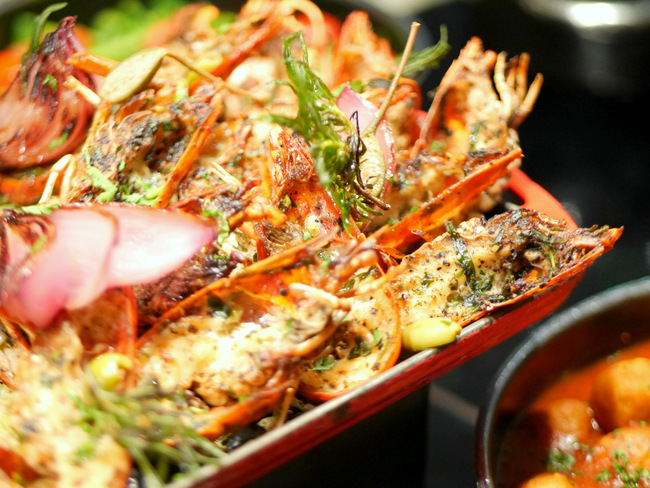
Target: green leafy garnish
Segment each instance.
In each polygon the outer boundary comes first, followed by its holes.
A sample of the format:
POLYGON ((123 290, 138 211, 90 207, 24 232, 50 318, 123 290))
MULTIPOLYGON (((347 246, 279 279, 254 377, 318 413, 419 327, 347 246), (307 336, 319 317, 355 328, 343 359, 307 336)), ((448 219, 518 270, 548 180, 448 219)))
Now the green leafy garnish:
POLYGON ((32 35, 30 47, 28 52, 30 53, 36 49, 40 44, 43 33, 47 20, 51 14, 60 10, 61 10, 67 6, 67 3, 56 3, 49 6, 39 15, 36 17, 34 30, 32 35))
MULTIPOLYGON (((135 173, 131 177, 128 182, 121 184, 119 188, 119 200, 124 202, 142 205, 152 205, 158 196, 162 188, 154 183, 147 181, 135 173)), ((125 163, 122 161, 118 166, 118 171, 123 171, 125 163)))
POLYGON ((360 194, 355 187, 355 182, 358 175, 359 158, 364 150, 358 129, 336 105, 336 99, 327 86, 310 68, 307 49, 302 33, 298 32, 285 40, 283 46, 284 61, 289 82, 278 81, 277 83, 289 86, 298 97, 299 107, 297 117, 293 118, 277 115, 271 116, 271 120, 293 130, 302 136, 309 145, 310 152, 314 160, 314 165, 319 181, 340 209, 343 226, 348 232, 353 218, 364 218, 373 213, 371 206, 364 196, 360 194), (302 60, 294 57, 290 48, 297 38, 300 42, 302 53, 302 60))
POLYGON ((39 204, 35 205, 32 205, 20 207, 21 211, 27 214, 36 215, 47 215, 51 214, 53 210, 58 206, 54 205, 44 205, 39 204))
POLYGON ((372 343, 368 343, 362 338, 358 336, 354 337, 356 345, 352 348, 348 354, 348 359, 353 359, 359 357, 363 357, 368 356, 371 352, 372 348, 379 344, 382 338, 381 334, 377 329, 373 329, 372 333, 373 337, 372 343))
POLYGON ((315 371, 320 372, 329 370, 333 368, 335 364, 334 358, 331 356, 327 356, 317 359, 314 363, 312 370, 315 371))
POLYGON ((215 218, 221 223, 220 228, 217 237, 217 244, 221 245, 230 234, 230 230, 228 220, 226 216, 220 210, 214 209, 203 209, 203 215, 215 218))
POLYGON ((635 468, 631 466, 627 455, 622 449, 619 449, 612 451, 611 456, 613 460, 614 473, 617 474, 623 483, 624 488, 637 488, 640 480, 650 478, 650 471, 640 467, 635 468))
POLYGON ((489 291, 492 286, 494 275, 487 275, 483 272, 477 274, 475 266, 470 253, 462 237, 459 233, 453 222, 449 221, 445 223, 445 227, 452 240, 453 247, 459 264, 466 278, 471 291, 475 294, 481 295, 489 291))
POLYGON ((595 477, 596 482, 601 482, 608 481, 611 479, 612 475, 608 469, 602 469, 595 477))
POLYGON ((403 76, 412 77, 427 69, 439 67, 440 62, 446 55, 450 51, 451 47, 448 42, 447 27, 443 25, 440 28, 440 40, 434 45, 419 51, 412 52, 409 57, 403 72, 403 76))
POLYGON ((84 155, 88 174, 91 179, 92 186, 102 191, 97 197, 97 201, 100 203, 104 203, 113 201, 118 190, 118 187, 112 182, 97 168, 92 165, 90 161, 90 154, 86 151, 84 155))
POLYGON ((556 449, 549 453, 547 460, 546 467, 548 471, 553 472, 571 472, 576 460, 572 454, 560 449, 556 449))
POLYGON ((48 149, 53 149, 60 146, 67 140, 69 136, 68 132, 64 131, 60 136, 51 141, 49 145, 48 144, 48 149))
POLYGON ((56 79, 52 74, 48 73, 47 73, 43 79, 42 84, 44 87, 48 87, 52 90, 57 90, 58 88, 58 83, 56 79))
MULTIPOLYGON (((224 452, 209 440, 197 433, 192 426, 192 418, 186 398, 180 394, 173 395, 165 394, 155 387, 141 387, 129 393, 118 393, 106 391, 100 388, 89 372, 88 390, 83 397, 71 394, 72 399, 81 414, 80 426, 95 439, 108 434, 127 450, 137 466, 146 487, 151 488, 162 488, 164 484, 178 473, 190 473, 205 465, 218 463, 224 452)), ((84 456, 93 454, 83 445, 81 452, 76 453, 82 460, 84 456)))

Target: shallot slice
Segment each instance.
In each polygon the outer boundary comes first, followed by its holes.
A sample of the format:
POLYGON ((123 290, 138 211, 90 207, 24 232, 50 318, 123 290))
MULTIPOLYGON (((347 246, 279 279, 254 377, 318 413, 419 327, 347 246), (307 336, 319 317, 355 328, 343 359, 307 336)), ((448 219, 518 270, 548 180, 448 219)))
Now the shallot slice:
POLYGON ((118 286, 149 283, 158 280, 177 268, 197 252, 206 244, 213 240, 215 236, 213 229, 200 219, 188 213, 171 209, 163 210, 150 207, 140 207, 121 205, 107 205, 101 208, 115 217, 118 222, 118 240, 111 253, 108 269, 108 286, 118 286))
POLYGON ((109 251, 115 243, 117 232, 117 225, 115 219, 89 208, 72 208, 53 211, 47 218, 54 226, 55 232, 46 238, 38 247, 34 246, 31 256, 15 271, 6 284, 2 304, 6 311, 14 318, 22 322, 29 322, 40 328, 45 328, 62 308, 72 309, 83 306, 98 297, 106 289, 106 264, 109 251))
POLYGON ((180 211, 118 204, 59 207, 49 215, 40 217, 54 228, 53 232, 42 234, 46 238, 39 246, 31 245, 29 256, 24 260, 25 247, 16 242, 21 233, 13 231, 11 225, 28 225, 30 223, 15 224, 5 221, 5 247, 17 255, 7 257, 6 262, 14 264, 2 268, 0 299, 1 306, 12 319, 41 328, 49 326, 60 311, 79 309, 91 303, 108 289, 119 286, 142 284, 159 280, 177 268, 215 238, 213 228, 198 217, 180 211))

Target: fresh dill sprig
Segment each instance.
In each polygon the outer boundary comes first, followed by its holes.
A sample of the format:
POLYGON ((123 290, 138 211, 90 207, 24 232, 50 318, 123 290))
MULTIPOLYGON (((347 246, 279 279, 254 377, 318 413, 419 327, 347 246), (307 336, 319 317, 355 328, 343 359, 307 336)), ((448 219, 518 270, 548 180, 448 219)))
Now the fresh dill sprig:
POLYGON ((440 39, 436 44, 423 49, 419 51, 415 51, 411 53, 404 69, 403 76, 410 77, 414 77, 425 70, 438 67, 442 59, 447 55, 451 48, 448 42, 448 35, 446 26, 441 25, 440 30, 440 39))
POLYGON ((307 48, 301 31, 284 40, 283 55, 289 82, 277 81, 290 87, 298 97, 299 105, 298 113, 295 119, 282 116, 273 116, 273 120, 299 133, 310 144, 318 176, 323 185, 332 184, 340 173, 349 165, 353 156, 349 144, 342 140, 340 134, 345 132, 350 133, 355 132, 352 123, 336 105, 336 99, 324 82, 310 69, 307 48), (295 58, 291 51, 291 45, 298 38, 302 49, 302 59, 295 58))
POLYGON ((64 9, 68 4, 64 2, 53 4, 44 9, 42 13, 35 18, 34 24, 35 24, 28 53, 28 54, 34 52, 40 45, 45 25, 50 15, 60 10, 64 9))
POLYGON ((174 395, 166 394, 155 386, 141 387, 126 393, 120 393, 103 390, 89 372, 87 394, 82 397, 70 394, 72 399, 81 414, 81 427, 92 436, 97 438, 108 434, 128 451, 138 468, 145 488, 162 488, 166 482, 179 473, 189 473, 205 465, 218 463, 224 452, 211 441, 197 433, 191 426, 191 414, 181 407, 187 403, 181 394, 174 395))
POLYGON ((310 69, 307 48, 302 33, 298 32, 285 40, 283 46, 284 61, 289 81, 277 81, 277 83, 289 86, 298 97, 299 105, 297 117, 293 118, 277 115, 271 116, 271 120, 293 130, 302 136, 308 144, 319 181, 340 209, 344 228, 349 232, 351 219, 368 217, 373 212, 372 203, 359 193, 355 185, 358 174, 359 159, 365 149, 358 129, 337 106, 335 97, 322 80, 310 69), (293 56, 291 46, 297 38, 300 42, 302 51, 302 60, 293 56))

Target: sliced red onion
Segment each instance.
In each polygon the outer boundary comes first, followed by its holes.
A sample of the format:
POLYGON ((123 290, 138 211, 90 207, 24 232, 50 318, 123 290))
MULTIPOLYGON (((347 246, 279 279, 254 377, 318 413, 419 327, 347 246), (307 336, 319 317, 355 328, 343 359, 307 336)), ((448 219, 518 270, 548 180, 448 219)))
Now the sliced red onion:
POLYGON ((51 162, 74 150, 84 137, 94 107, 74 90, 63 85, 68 76, 72 75, 90 88, 95 88, 91 78, 83 72, 72 67, 66 62, 72 54, 83 49, 73 30, 76 18, 68 17, 61 21, 56 31, 46 35, 41 46, 33 51, 25 60, 18 74, 8 89, 0 98, 0 169, 22 169, 51 162))
POLYGON ((47 219, 54 225, 55 232, 42 243, 10 278, 2 304, 10 315, 23 322, 29 322, 40 328, 45 328, 64 307, 70 309, 85 305, 99 296, 106 287, 105 271, 107 254, 115 242, 117 225, 114 219, 88 208, 78 208, 54 211, 47 219))
POLYGON ((170 209, 164 210, 148 207, 141 207, 118 205, 106 205, 101 210, 108 212, 118 220, 118 240, 112 250, 108 270, 109 275, 108 280, 110 286, 117 286, 150 283, 158 280, 177 268, 196 253, 206 244, 212 241, 215 237, 213 229, 200 219, 187 213, 170 209))
MULTIPOLYGON (((337 100, 337 106, 349 119, 356 111, 358 119, 359 129, 362 134, 373 120, 378 112, 378 108, 365 98, 348 86, 345 86, 337 100)), ((393 175, 396 167, 395 146, 392 131, 388 122, 384 119, 380 123, 375 134, 377 138, 379 146, 383 154, 386 166, 385 182, 381 196, 385 195, 390 185, 391 176, 393 175)))
POLYGON ((52 214, 41 218, 53 226, 54 230, 38 248, 30 246, 31 254, 24 260, 25 248, 15 241, 21 233, 11 229, 11 223, 4 221, 4 227, 10 230, 2 235, 9 253, 16 252, 15 257, 8 256, 6 261, 20 265, 4 267, 0 281, 3 286, 0 303, 10 317, 24 323, 30 323, 39 328, 47 328, 62 309, 72 310, 84 307, 100 296, 106 289, 118 286, 141 284, 159 280, 177 268, 215 238, 213 229, 197 217, 178 211, 116 204, 102 205, 96 204, 55 209, 52 214))

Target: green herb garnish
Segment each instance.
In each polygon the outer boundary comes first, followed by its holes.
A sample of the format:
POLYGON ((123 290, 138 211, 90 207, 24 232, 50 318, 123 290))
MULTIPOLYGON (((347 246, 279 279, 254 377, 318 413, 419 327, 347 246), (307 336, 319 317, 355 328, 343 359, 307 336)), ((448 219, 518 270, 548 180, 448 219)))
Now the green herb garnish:
POLYGON ((203 209, 203 215, 215 218, 221 223, 217 237, 217 244, 221 245, 230 234, 230 230, 228 220, 226 216, 220 210, 214 209, 203 209))
POLYGON ((97 168, 92 165, 90 161, 90 154, 86 151, 84 155, 88 174, 91 180, 92 187, 102 190, 97 197, 97 202, 104 203, 113 201, 118 190, 118 187, 112 182, 97 168))
POLYGON ((440 39, 437 43, 422 50, 411 53, 404 69, 403 76, 410 77, 416 76, 424 70, 438 67, 441 61, 446 55, 450 51, 451 47, 448 42, 447 27, 443 25, 440 28, 440 39))
POLYGON ((69 137, 69 133, 64 131, 60 136, 51 141, 49 145, 48 144, 48 149, 52 149, 56 148, 60 146, 67 141, 68 137, 69 137))
MULTIPOLYGON (((196 471, 199 467, 210 464, 217 464, 224 453, 214 443, 197 433, 192 426, 192 418, 186 398, 180 394, 166 394, 155 387, 141 387, 129 393, 118 393, 106 391, 100 388, 89 372, 88 389, 83 397, 71 394, 72 399, 81 414, 80 422, 82 429, 96 439, 108 434, 128 451, 141 473, 145 485, 149 488, 162 488, 166 482, 179 473, 185 474, 196 471)), ((82 446, 82 451, 78 453, 80 460, 92 453, 82 446)))
POLYGON ((329 370, 333 368, 335 364, 334 358, 330 356, 326 356, 318 359, 314 362, 312 369, 314 371, 320 372, 329 370))
POLYGON ((67 6, 67 3, 62 3, 53 4, 44 9, 42 13, 36 17, 34 30, 32 35, 30 47, 28 53, 30 53, 37 49, 40 44, 46 22, 50 15, 55 12, 61 10, 67 6))
POLYGON ((302 33, 298 32, 284 41, 284 61, 289 82, 277 81, 277 83, 289 86, 298 97, 299 107, 297 118, 292 118, 272 114, 271 120, 293 130, 302 136, 308 144, 319 181, 340 209, 343 226, 349 232, 353 218, 365 218, 374 213, 371 202, 358 191, 359 167, 359 159, 365 150, 358 128, 337 106, 335 97, 326 85, 310 68, 307 49, 302 33), (302 52, 302 59, 295 58, 290 50, 294 40, 299 40, 302 52))
POLYGON ((639 480, 650 478, 650 472, 646 469, 639 467, 631 467, 629 459, 626 453, 622 449, 612 451, 611 455, 613 460, 614 473, 617 474, 623 483, 624 488, 637 488, 639 480))
POLYGON ((553 472, 571 472, 576 460, 573 455, 563 450, 559 449, 556 449, 549 453, 546 466, 548 471, 553 472))
POLYGON ((381 334, 377 329, 373 329, 372 333, 373 337, 372 343, 368 343, 359 336, 354 337, 356 345, 350 350, 348 355, 348 359, 353 359, 357 357, 363 357, 368 356, 371 352, 372 348, 379 344, 382 338, 381 334))
POLYGON ((54 205, 44 205, 39 204, 35 205, 32 205, 20 207, 20 209, 23 213, 33 215, 47 215, 51 214, 53 210, 58 206, 54 205))
POLYGON ((42 86, 47 87, 48 87, 52 90, 57 90, 58 88, 58 84, 57 80, 52 74, 48 73, 47 73, 43 79, 42 84, 42 86))

